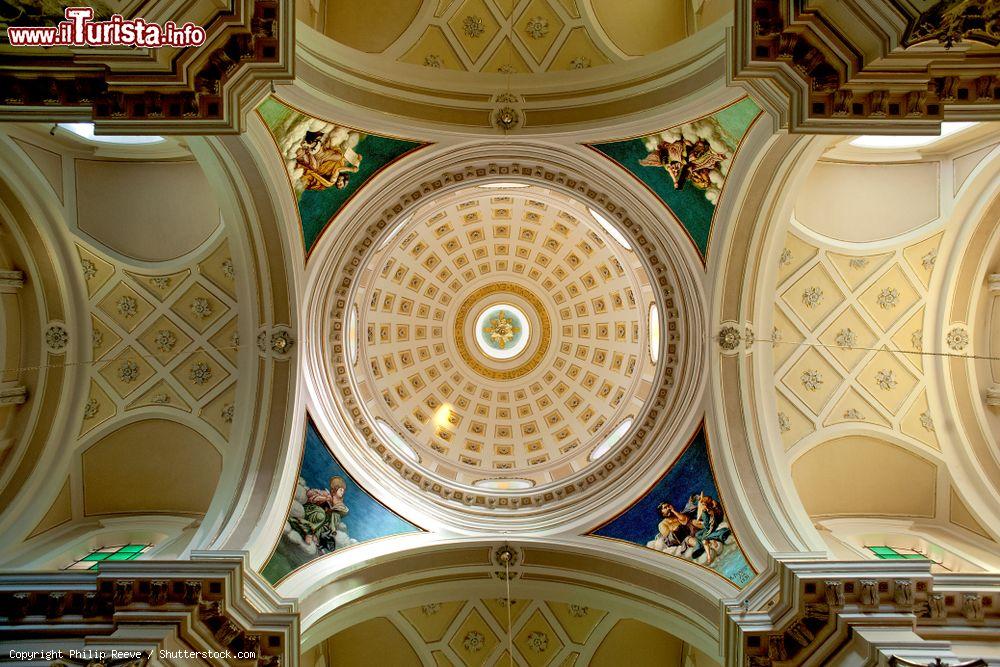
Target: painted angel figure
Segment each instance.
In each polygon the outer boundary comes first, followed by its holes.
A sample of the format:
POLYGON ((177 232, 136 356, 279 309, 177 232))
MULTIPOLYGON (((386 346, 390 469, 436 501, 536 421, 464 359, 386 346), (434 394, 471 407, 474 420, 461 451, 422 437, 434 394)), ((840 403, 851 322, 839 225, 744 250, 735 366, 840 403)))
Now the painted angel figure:
POLYGON ((712 149, 708 141, 702 137, 693 143, 682 135, 679 139, 672 141, 660 141, 655 149, 648 153, 647 157, 639 161, 641 166, 663 167, 672 178, 675 189, 682 189, 684 184, 689 181, 699 189, 708 189, 711 184, 711 174, 728 156, 712 149))
POLYGON ((316 131, 306 131, 306 132, 295 153, 295 164, 304 171, 299 179, 306 190, 322 190, 332 187, 343 189, 348 185, 351 173, 358 172, 362 156, 350 149, 334 143, 330 132, 316 131))

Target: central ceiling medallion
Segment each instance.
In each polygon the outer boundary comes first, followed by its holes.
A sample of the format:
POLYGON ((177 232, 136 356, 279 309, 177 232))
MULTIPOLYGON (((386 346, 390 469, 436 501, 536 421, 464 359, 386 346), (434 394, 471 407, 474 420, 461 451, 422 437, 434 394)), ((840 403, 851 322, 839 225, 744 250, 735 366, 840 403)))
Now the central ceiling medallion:
POLYGON ((492 380, 508 381, 523 377, 535 369, 546 355, 551 338, 551 319, 542 301, 529 289, 514 282, 500 281, 475 290, 466 297, 458 308, 453 329, 454 340, 460 357, 475 373, 492 380))
POLYGON ((508 304, 502 304, 495 306, 491 306, 481 314, 477 321, 477 329, 481 329, 478 339, 480 347, 487 356, 498 359, 505 359, 515 356, 521 352, 530 337, 530 329, 523 314, 515 307, 508 304))

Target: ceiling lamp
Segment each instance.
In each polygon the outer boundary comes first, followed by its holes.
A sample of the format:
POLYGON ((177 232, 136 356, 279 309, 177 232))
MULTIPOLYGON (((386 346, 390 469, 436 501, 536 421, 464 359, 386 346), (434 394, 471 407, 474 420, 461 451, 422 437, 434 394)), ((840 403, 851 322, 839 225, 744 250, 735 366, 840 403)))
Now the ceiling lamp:
POLYGON ((58 127, 62 128, 84 139, 98 143, 138 145, 159 143, 165 141, 164 137, 154 135, 144 136, 122 135, 95 135, 94 131, 95 127, 93 123, 59 123, 58 127))
POLYGON ((861 135, 848 143, 853 146, 865 148, 884 149, 899 149, 920 147, 928 145, 967 129, 978 123, 972 122, 942 122, 940 135, 861 135))

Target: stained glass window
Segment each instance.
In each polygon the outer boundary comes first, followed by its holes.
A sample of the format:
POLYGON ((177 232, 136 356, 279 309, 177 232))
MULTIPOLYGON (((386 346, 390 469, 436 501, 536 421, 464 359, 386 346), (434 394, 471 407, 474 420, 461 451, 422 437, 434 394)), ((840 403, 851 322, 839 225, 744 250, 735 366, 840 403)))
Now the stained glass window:
POLYGON ((149 549, 153 545, 145 544, 127 544, 120 545, 100 547, 93 550, 85 556, 72 563, 64 569, 79 570, 97 569, 100 563, 106 561, 123 561, 134 560, 149 549))
POLYGON ((929 560, 926 555, 907 549, 901 549, 885 546, 868 546, 867 548, 879 559, 893 559, 898 560, 902 559, 921 560, 929 560))

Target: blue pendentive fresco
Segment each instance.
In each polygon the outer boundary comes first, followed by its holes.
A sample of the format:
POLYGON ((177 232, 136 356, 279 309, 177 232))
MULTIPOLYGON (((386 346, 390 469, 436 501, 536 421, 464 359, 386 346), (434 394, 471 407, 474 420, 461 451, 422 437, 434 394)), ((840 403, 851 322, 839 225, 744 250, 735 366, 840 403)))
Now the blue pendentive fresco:
POLYGON ((747 561, 728 521, 716 483, 708 452, 705 432, 703 426, 683 452, 652 489, 621 514, 589 534, 596 536, 621 540, 692 562, 716 572, 740 587, 744 586, 756 575, 747 561))
POLYGON ((292 571, 315 559, 362 542, 393 535, 420 531, 421 529, 400 517, 380 503, 355 482, 334 457, 310 420, 307 424, 305 442, 298 481, 281 536, 275 549, 262 571, 263 576, 273 585, 292 571))
POLYGON ((696 247, 704 262, 707 256, 714 213, 735 155, 749 128, 761 113, 761 109, 749 98, 744 98, 712 114, 649 135, 588 146, 613 160, 650 188, 678 219, 696 247))

